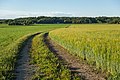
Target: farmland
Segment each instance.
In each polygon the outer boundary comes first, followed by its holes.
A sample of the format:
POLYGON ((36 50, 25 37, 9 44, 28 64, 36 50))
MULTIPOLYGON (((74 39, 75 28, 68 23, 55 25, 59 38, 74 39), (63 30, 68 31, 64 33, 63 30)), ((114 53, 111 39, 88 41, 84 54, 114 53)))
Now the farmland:
POLYGON ((120 0, 62 0, 0 0, 0 80, 120 80, 120 4, 120 0))
POLYGON ((59 60, 55 56, 47 47, 43 41, 44 35, 43 33, 39 35, 34 38, 32 42, 31 55, 32 59, 31 63, 34 64, 35 64, 39 65, 37 71, 36 69, 36 73, 33 75, 33 79, 66 79, 70 80, 70 71, 62 65, 61 64, 59 60), (42 74, 43 73, 45 74, 42 74))
POLYGON ((37 32, 44 32, 54 29, 62 27, 64 27, 67 25, 41 25, 25 26, 9 26, 5 24, 1 24, 0 27, 0 79, 9 79, 13 77, 13 71, 15 66, 16 58, 19 52, 23 45, 30 36, 37 32))
POLYGON ((0 79, 4 80, 13 79, 17 80, 21 79, 36 80, 51 80, 49 79, 56 80, 78 80, 82 79, 93 80, 106 80, 104 79, 113 80, 119 80, 120 78, 120 45, 120 25, 118 24, 36 24, 28 26, 21 26, 17 25, 17 26, 12 25, 10 26, 6 24, 0 24, 0 79))
POLYGON ((63 27, 66 25, 40 25, 26 26, 9 26, 5 24, 3 25, 2 23, 0 26, 0 43, 1 41, 0 46, 0 51, 10 44, 18 39, 26 34, 28 34, 41 31, 46 31, 54 29, 58 27, 59 29, 59 27, 63 27))
POLYGON ((85 24, 86 25, 82 24, 84 25, 72 25, 68 28, 64 28, 51 31, 50 34, 51 39, 57 43, 58 43, 69 51, 70 51, 71 54, 77 56, 81 59, 82 58, 83 60, 87 60, 87 62, 88 64, 96 66, 97 70, 107 74, 109 79, 119 80, 120 78, 120 59, 120 25, 115 25, 99 24, 100 25, 94 24, 89 24, 91 25, 85 24))

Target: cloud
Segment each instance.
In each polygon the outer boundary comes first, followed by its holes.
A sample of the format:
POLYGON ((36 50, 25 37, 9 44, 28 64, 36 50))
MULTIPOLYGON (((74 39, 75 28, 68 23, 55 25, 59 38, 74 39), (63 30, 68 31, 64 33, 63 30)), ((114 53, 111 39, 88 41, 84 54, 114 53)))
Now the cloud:
POLYGON ((4 10, 0 10, 0 18, 14 18, 23 17, 36 16, 38 14, 33 12, 20 11, 16 11, 4 10))
POLYGON ((0 19, 9 19, 13 18, 11 19, 22 17, 30 17, 43 16, 57 17, 70 17, 73 15, 71 13, 57 12, 32 12, 24 11, 20 11, 6 10, 0 10, 0 19))
POLYGON ((49 14, 52 16, 61 17, 69 17, 74 16, 70 13, 58 12, 54 12, 49 14))

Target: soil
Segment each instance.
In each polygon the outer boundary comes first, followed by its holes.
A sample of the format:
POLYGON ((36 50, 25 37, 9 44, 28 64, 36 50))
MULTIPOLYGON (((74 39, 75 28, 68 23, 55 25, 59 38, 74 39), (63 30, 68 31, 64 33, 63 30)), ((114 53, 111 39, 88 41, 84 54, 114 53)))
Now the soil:
POLYGON ((78 57, 71 55, 68 50, 67 50, 55 42, 50 39, 48 35, 48 34, 47 32, 44 36, 44 41, 45 43, 52 52, 61 60, 65 62, 65 64, 68 64, 68 66, 72 73, 76 73, 78 76, 79 77, 83 80, 107 80, 105 78, 105 74, 99 73, 95 71, 92 67, 89 66, 91 65, 89 65, 83 60, 78 59, 78 57))
MULTIPOLYGON (((58 57, 65 65, 65 67, 67 63, 67 68, 68 66, 70 70, 73 75, 74 73, 83 80, 106 80, 105 77, 105 75, 97 72, 95 71, 94 70, 91 66, 86 63, 84 62, 86 61, 81 60, 77 57, 70 54, 69 51, 64 48, 55 42, 50 39, 48 35, 48 34, 47 32, 44 36, 44 41, 45 43, 51 51, 52 52, 57 56, 55 57, 58 57)), ((35 72, 37 68, 35 65, 31 65, 30 62, 30 50, 33 37, 37 35, 36 33, 35 35, 34 35, 30 38, 27 40, 25 45, 20 52, 18 58, 16 65, 15 73, 16 75, 16 79, 14 80, 32 80, 32 76, 35 72)))
POLYGON ((16 75, 15 80, 32 80, 32 76, 36 70, 36 66, 35 65, 31 65, 30 62, 30 53, 29 55, 30 51, 31 45, 33 37, 38 34, 40 33, 38 33, 32 36, 26 41, 24 46, 21 50, 18 56, 18 59, 16 63, 15 75, 15 77, 16 75))

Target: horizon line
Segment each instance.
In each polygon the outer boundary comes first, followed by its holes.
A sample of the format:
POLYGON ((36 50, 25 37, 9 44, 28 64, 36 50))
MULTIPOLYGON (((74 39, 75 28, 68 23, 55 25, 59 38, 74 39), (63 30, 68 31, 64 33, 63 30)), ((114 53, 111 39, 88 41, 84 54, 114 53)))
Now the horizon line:
POLYGON ((65 17, 72 18, 72 17, 77 18, 75 17, 82 18, 83 17, 90 18, 103 17, 119 17, 120 19, 120 16, 46 16, 42 15, 44 16, 28 16, 22 17, 10 18, 0 18, 0 20, 9 19, 15 19, 24 18, 37 17, 52 17, 50 18, 55 17, 59 17, 57 18, 61 17, 65 17))

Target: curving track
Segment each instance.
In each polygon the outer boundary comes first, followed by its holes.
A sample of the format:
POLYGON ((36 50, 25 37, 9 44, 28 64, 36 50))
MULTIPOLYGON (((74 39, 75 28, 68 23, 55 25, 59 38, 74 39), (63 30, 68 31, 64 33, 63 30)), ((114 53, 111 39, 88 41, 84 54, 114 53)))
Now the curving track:
MULTIPOLYGON (((89 65, 84 62, 80 60, 76 57, 72 55, 65 49, 53 41, 48 37, 48 33, 47 32, 44 36, 44 41, 45 43, 48 47, 56 56, 57 57, 64 62, 68 66, 72 73, 73 74, 75 73, 76 74, 83 80, 105 80, 104 75, 105 74, 97 73, 89 66, 89 65)), ((41 33, 38 33, 32 36, 27 40, 25 45, 20 52, 18 57, 17 64, 15 72, 16 72, 16 79, 14 80, 32 80, 32 76, 36 70, 37 67, 35 65, 31 65, 30 62, 30 51, 32 40, 36 35, 40 34, 41 33)))
POLYGON ((45 41, 46 44, 49 48, 58 58, 62 60, 66 63, 68 64, 68 66, 72 73, 76 73, 82 80, 106 80, 104 74, 98 73, 97 73, 87 64, 83 61, 81 61, 76 57, 72 55, 65 49, 64 48, 53 41, 48 37, 48 33, 46 33, 44 37, 45 41))
POLYGON ((41 33, 37 33, 33 35, 25 42, 25 44, 23 48, 22 48, 18 56, 18 59, 16 63, 16 69, 15 70, 16 74, 15 72, 16 78, 15 80, 32 80, 32 76, 36 70, 36 66, 35 65, 31 65, 30 62, 30 54, 29 54, 31 46, 32 40, 34 37, 35 36, 41 33))

